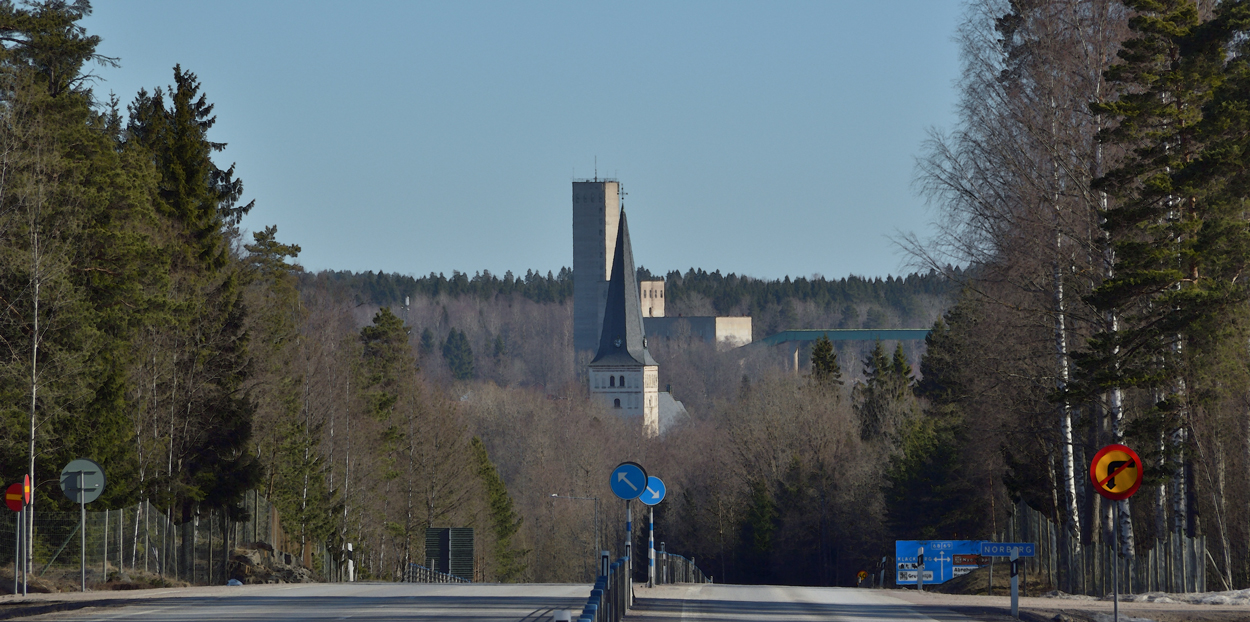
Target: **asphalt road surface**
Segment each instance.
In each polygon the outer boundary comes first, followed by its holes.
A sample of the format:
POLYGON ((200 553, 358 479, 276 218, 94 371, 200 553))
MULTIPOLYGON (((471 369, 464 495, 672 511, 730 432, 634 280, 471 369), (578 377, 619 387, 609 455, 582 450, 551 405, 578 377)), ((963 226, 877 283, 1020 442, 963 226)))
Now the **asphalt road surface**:
POLYGON ((803 622, 811 621, 862 622, 896 622, 904 620, 926 622, 970 622, 969 618, 939 606, 917 605, 889 596, 883 591, 848 588, 829 588, 703 584, 699 585, 679 585, 636 588, 635 606, 627 618, 630 622, 803 622))
POLYGON ((106 597, 110 600, 91 600, 99 606, 19 618, 23 620, 91 621, 182 622, 213 620, 236 622, 299 620, 432 621, 547 622, 554 609, 570 609, 580 612, 589 594, 590 585, 517 584, 495 585, 364 583, 338 583, 194 588, 123 593, 86 593, 82 599, 106 597))

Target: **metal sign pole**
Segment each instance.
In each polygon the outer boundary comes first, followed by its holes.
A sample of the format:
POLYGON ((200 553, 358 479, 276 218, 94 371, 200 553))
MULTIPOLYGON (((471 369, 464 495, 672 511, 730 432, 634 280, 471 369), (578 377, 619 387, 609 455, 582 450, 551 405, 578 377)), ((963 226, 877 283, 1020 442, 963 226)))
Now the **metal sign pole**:
POLYGON ((628 606, 634 604, 634 591, 630 590, 634 581, 634 555, 631 554, 634 549, 634 508, 630 507, 629 500, 625 500, 625 599, 628 606))
POLYGON ((1118 622, 1118 562, 1120 549, 1119 534, 1119 501, 1113 501, 1113 527, 1112 531, 1113 535, 1113 621, 1118 622))
POLYGON ((649 507, 649 540, 648 538, 649 549, 648 587, 654 588, 655 574, 655 559, 654 536, 654 506, 649 507))
POLYGON ((21 556, 21 539, 22 521, 24 517, 24 508, 23 511, 19 511, 16 516, 15 529, 14 584, 13 594, 18 594, 19 580, 18 570, 19 566, 19 559, 21 556))
POLYGON ((81 570, 81 591, 85 593, 85 552, 86 548, 85 539, 85 472, 79 470, 78 474, 79 478, 78 493, 80 504, 80 534, 81 548, 80 552, 81 570))
MULTIPOLYGON (((30 543, 34 534, 35 520, 35 505, 31 502, 21 507, 21 596, 26 596, 26 588, 30 586, 30 552, 31 548, 30 543)), ((34 502, 35 498, 32 494, 30 500, 34 502)))

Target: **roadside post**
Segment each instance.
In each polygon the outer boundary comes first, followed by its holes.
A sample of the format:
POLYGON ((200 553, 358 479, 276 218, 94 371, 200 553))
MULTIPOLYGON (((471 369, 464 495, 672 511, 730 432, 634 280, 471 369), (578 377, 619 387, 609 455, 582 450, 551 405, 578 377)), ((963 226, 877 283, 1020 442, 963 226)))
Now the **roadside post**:
POLYGON ((88 459, 77 459, 72 461, 63 468, 60 474, 61 488, 66 497, 80 504, 80 533, 81 591, 85 592, 85 554, 86 550, 85 533, 85 504, 97 500, 105 487, 106 483, 104 472, 98 464, 88 459))
POLYGON ((1120 504, 1137 492, 1142 482, 1142 465, 1140 457, 1131 449, 1121 444, 1111 444, 1098 451, 1090 462, 1090 476, 1096 492, 1113 502, 1113 522, 1112 531, 1114 544, 1113 565, 1113 621, 1118 622, 1118 591, 1120 544, 1120 504))
POLYGON ((648 479, 645 469, 637 463, 628 461, 620 464, 612 471, 609 480, 610 487, 614 494, 625 501, 626 510, 625 551, 625 565, 624 570, 626 578, 627 606, 632 603, 632 591, 629 587, 632 581, 632 514, 632 508, 629 501, 640 497, 644 492, 648 479))
POLYGON ((23 510, 25 503, 25 497, 22 483, 15 483, 8 487, 5 496, 6 505, 13 511, 17 513, 15 524, 14 587, 13 593, 17 595, 19 586, 19 560, 22 549, 22 522, 24 518, 23 510))
POLYGON ((923 592, 924 572, 924 548, 920 547, 918 550, 917 563, 917 590, 923 592))
POLYGON ((1018 584, 1019 554, 1019 549, 1016 547, 1012 547, 1010 557, 1010 585, 1011 607, 1011 614, 1013 618, 1019 619, 1018 601, 1019 597, 1018 584))
POLYGON ((22 525, 21 530, 23 545, 19 554, 22 560, 22 595, 26 596, 28 592, 30 570, 33 563, 32 545, 33 535, 33 492, 30 474, 25 474, 23 480, 23 508, 21 514, 22 525))
POLYGON ((883 589, 885 583, 884 579, 886 571, 887 561, 887 557, 884 555, 881 561, 881 565, 880 578, 878 587, 883 589))
POLYGON ((662 501, 666 493, 666 487, 658 477, 648 476, 645 492, 638 498, 649 508, 649 536, 648 540, 649 554, 648 587, 654 587, 656 576, 656 561, 654 535, 654 506, 662 501))

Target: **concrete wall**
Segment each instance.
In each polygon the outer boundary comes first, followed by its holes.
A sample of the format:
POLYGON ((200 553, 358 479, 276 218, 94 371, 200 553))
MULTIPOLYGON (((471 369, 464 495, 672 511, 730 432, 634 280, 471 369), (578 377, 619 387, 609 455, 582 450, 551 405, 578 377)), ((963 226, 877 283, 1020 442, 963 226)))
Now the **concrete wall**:
POLYGON ((716 317, 716 335, 717 343, 730 347, 738 347, 752 343, 752 323, 750 316, 727 317, 716 317))
POLYGON ((664 280, 645 280, 639 282, 640 290, 640 300, 642 313, 643 317, 665 317, 664 288, 664 280))
POLYGON ((597 351, 613 257, 620 215, 620 184, 615 181, 584 181, 572 183, 573 257, 574 285, 574 346, 576 351, 597 351))
POLYGON ((732 348, 751 343, 752 337, 751 318, 747 316, 737 317, 693 316, 644 317, 644 329, 648 338, 681 338, 686 336, 717 344, 721 348, 732 348))

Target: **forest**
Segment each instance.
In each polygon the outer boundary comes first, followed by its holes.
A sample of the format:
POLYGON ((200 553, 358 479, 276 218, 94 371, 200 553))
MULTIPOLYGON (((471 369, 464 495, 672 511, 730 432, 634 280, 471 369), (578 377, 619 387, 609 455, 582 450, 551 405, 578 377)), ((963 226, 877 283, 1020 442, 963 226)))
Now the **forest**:
POLYGON ((1146 484, 1120 507, 1119 555, 1144 556, 1166 533, 1206 537, 1208 586, 1250 586, 1250 359, 1245 269, 1250 258, 1250 227, 1245 214, 1250 97, 1247 3, 1170 0, 971 0, 956 36, 963 52, 957 125, 923 144, 915 182, 934 208, 936 234, 899 239, 918 271, 905 277, 760 279, 693 268, 665 273, 669 315, 750 314, 757 339, 787 328, 931 327, 926 343, 811 344, 800 371, 786 370, 787 352, 758 347, 729 349, 681 337, 652 345, 662 381, 689 409, 688 417, 657 439, 590 400, 580 373, 589 355, 572 351, 571 271, 411 277, 392 273, 307 272, 297 263, 301 248, 271 227, 244 232, 240 218, 263 215, 211 137, 219 113, 191 68, 173 67, 172 84, 138 92, 129 102, 97 98, 91 65, 121 62, 95 52, 100 40, 79 26, 91 5, 56 1, 0 5, 0 338, 0 471, 10 480, 34 473, 37 511, 64 509, 56 474, 72 458, 91 457, 105 467, 110 485, 93 509, 122 508, 146 500, 180 523, 217 511, 245 519, 244 493, 257 489, 279 508, 286 533, 331 556, 353 542, 362 576, 392 581, 407 563, 423 561, 425 527, 474 527, 480 580, 585 581, 592 575, 596 535, 615 550, 623 537, 623 506, 611 497, 604 476, 621 460, 637 460, 668 483, 669 498, 656 509, 656 537, 722 582, 846 585, 892 550, 895 538, 989 538, 1022 501, 1058 525, 1065 552, 1056 585, 1075 592, 1077 550, 1111 544, 1111 510, 1082 475, 1093 452, 1112 441, 1132 445, 1145 461, 1146 484))

